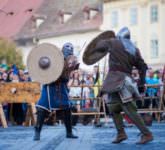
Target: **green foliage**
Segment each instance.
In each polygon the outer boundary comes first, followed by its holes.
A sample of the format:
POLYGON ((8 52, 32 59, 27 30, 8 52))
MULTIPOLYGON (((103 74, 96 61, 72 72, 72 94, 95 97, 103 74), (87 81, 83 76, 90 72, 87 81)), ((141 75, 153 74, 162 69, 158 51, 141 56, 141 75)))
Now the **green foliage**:
POLYGON ((12 42, 11 41, 0 38, 0 63, 4 62, 3 61, 7 62, 5 63, 10 66, 10 65, 15 64, 20 68, 22 69, 24 68, 22 59, 22 55, 21 51, 17 49, 15 44, 12 42))

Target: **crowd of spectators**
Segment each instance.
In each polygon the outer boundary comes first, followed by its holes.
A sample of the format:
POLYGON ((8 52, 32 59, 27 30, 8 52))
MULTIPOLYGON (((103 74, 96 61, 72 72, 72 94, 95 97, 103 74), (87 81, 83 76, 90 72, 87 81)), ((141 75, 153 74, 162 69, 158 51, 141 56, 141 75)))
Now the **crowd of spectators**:
MULTIPOLYGON (((96 108, 98 102, 93 99, 97 97, 99 90, 99 89, 102 84, 104 74, 99 72, 99 67, 95 65, 92 72, 86 72, 83 70, 77 70, 71 73, 70 79, 68 84, 69 90, 69 95, 71 100, 71 104, 75 106, 79 112, 81 109, 96 108), (77 98, 77 100, 74 99, 77 98)), ((1 83, 8 82, 30 82, 31 80, 27 70, 18 69, 15 65, 11 65, 9 68, 6 64, 1 64, 0 67, 0 81, 1 83)), ((25 103, 12 103, 14 104, 3 103, 3 107, 6 117, 6 119, 15 124, 21 125, 25 121, 25 117, 27 109, 27 104, 25 103)), ((146 84, 162 84, 163 82, 162 80, 163 70, 159 70, 155 71, 151 69, 150 68, 147 72, 146 79, 146 84)), ((150 99, 146 99, 145 101, 137 101, 137 104, 138 108, 143 108, 158 107, 159 103, 159 100, 155 99, 154 100, 150 99)), ((146 88, 145 93, 143 93, 145 97, 159 96, 163 90, 163 86, 159 86, 161 87, 150 87, 146 88)), ((139 75, 138 70, 134 69, 132 73, 132 76, 137 83, 138 84, 139 79, 139 75)))
MULTIPOLYGON (((145 92, 140 94, 143 94, 143 97, 145 97, 145 100, 144 101, 138 100, 140 101, 136 101, 138 108, 158 108, 159 103, 159 99, 155 97, 160 97, 163 91, 163 70, 157 70, 155 71, 151 68, 150 67, 147 71, 145 79, 146 86, 145 88, 145 92), (156 86, 157 85, 159 86, 156 86)), ((138 84, 139 79, 139 75, 138 70, 134 69, 132 73, 132 76, 137 83, 138 84)))
POLYGON ((77 105, 78 112, 80 109, 87 108, 96 107, 96 104, 94 100, 92 100, 92 99, 97 97, 99 89, 100 88, 99 85, 101 86, 99 71, 99 70, 98 66, 94 66, 94 68, 93 72, 88 73, 81 70, 77 71, 74 71, 71 75, 70 80, 68 85, 69 87, 69 96, 75 98, 83 98, 80 100, 71 100, 71 102, 73 105, 77 105), (92 87, 95 85, 97 87, 92 87))
MULTIPOLYGON (((31 80, 29 74, 27 70, 18 69, 16 65, 7 66, 6 64, 1 64, 0 67, 0 85, 1 83, 10 82, 30 82, 31 80)), ((27 109, 27 104, 25 103, 7 103, 3 103, 3 108, 7 121, 9 121, 9 120, 14 124, 22 125, 25 120, 25 117, 27 109)))

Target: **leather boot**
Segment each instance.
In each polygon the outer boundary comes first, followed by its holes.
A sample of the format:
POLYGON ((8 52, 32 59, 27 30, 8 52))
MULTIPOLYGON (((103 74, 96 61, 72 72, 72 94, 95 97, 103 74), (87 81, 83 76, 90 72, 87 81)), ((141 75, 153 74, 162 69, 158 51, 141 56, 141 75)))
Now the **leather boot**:
POLYGON ((145 136, 144 133, 141 137, 140 141, 135 144, 145 144, 153 140, 153 136, 151 132, 150 134, 146 134, 145 136))
POLYGON ((78 138, 78 136, 75 136, 72 132, 72 127, 71 116, 71 112, 70 108, 66 109, 64 111, 64 122, 66 130, 66 138, 78 138))
POLYGON ((41 131, 44 121, 44 120, 46 116, 46 112, 47 114, 46 110, 45 110, 41 108, 37 108, 37 120, 36 124, 34 128, 35 133, 34 134, 33 140, 36 141, 40 140, 40 135, 41 131))
POLYGON ((118 131, 116 139, 113 141, 112 142, 112 143, 117 144, 127 139, 128 138, 123 128, 122 130, 118 131))

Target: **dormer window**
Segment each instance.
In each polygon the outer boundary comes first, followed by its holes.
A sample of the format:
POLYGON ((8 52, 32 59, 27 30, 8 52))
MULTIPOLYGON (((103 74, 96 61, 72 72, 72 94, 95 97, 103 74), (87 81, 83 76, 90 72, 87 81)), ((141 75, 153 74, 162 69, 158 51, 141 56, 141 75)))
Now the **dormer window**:
POLYGON ((97 12, 98 14, 98 9, 91 9, 90 12, 90 16, 91 20, 95 15, 96 17, 97 12))
POLYGON ((34 9, 30 8, 25 11, 26 12, 32 12, 33 10, 34 9))
POLYGON ((36 21, 36 27, 38 28, 44 21, 44 19, 37 18, 36 21))
POLYGON ((44 21, 46 18, 46 16, 42 15, 43 16, 39 15, 35 14, 34 16, 33 14, 32 21, 32 28, 35 29, 39 27, 44 21))
POLYGON ((72 16, 72 13, 64 13, 64 23, 68 21, 72 16))
POLYGON ((72 16, 72 13, 70 12, 65 12, 60 10, 58 14, 59 15, 60 23, 63 24, 67 22, 72 16))
POLYGON ((12 15, 10 16, 14 15, 14 12, 10 11, 12 12, 8 12, 7 15, 12 15))
POLYGON ((2 12, 7 15, 11 15, 10 16, 14 15, 14 12, 13 11, 7 12, 3 11, 5 10, 0 9, 0 12, 2 12))
POLYGON ((96 8, 91 8, 87 6, 86 5, 83 9, 84 14, 84 18, 87 20, 89 20, 93 18, 95 15, 96 17, 96 13, 97 14, 99 10, 96 8))

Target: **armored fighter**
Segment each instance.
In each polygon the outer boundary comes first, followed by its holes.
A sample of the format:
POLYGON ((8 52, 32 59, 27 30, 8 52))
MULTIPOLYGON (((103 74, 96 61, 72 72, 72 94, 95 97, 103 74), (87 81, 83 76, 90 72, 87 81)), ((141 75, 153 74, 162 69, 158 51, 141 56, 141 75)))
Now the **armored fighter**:
POLYGON ((131 77, 132 68, 135 67, 139 70, 141 82, 140 83, 141 89, 144 89, 145 78, 147 66, 140 54, 139 50, 133 44, 130 39, 130 32, 128 28, 124 26, 118 33, 116 37, 114 31, 106 31, 97 36, 87 47, 83 55, 83 60, 88 66, 95 63, 108 53, 109 53, 109 71, 106 77, 101 90, 101 94, 102 94, 104 98, 106 94, 107 95, 105 100, 108 107, 109 111, 112 115, 113 120, 117 130, 117 138, 111 143, 119 143, 127 139, 127 136, 124 127, 123 120, 121 112, 124 111, 129 117, 137 127, 140 131, 142 135, 140 141, 136 144, 144 144, 148 142, 153 140, 153 135, 145 125, 142 119, 138 113, 136 108, 135 99, 140 99, 141 97, 138 90, 136 85, 131 77))
POLYGON ((68 95, 68 89, 67 85, 71 71, 78 69, 79 65, 79 64, 76 57, 75 57, 73 53, 74 49, 72 44, 70 43, 65 43, 62 49, 62 53, 55 45, 49 44, 42 44, 33 49, 28 58, 28 63, 29 71, 33 79, 43 84, 42 87, 41 96, 36 105, 37 109, 37 120, 36 124, 34 128, 35 132, 34 136, 34 140, 40 140, 40 135, 44 121, 48 113, 54 110, 60 109, 63 114, 64 118, 64 122, 66 130, 66 137, 69 138, 78 138, 77 136, 73 135, 72 130, 71 116, 71 112, 70 103, 68 95))

